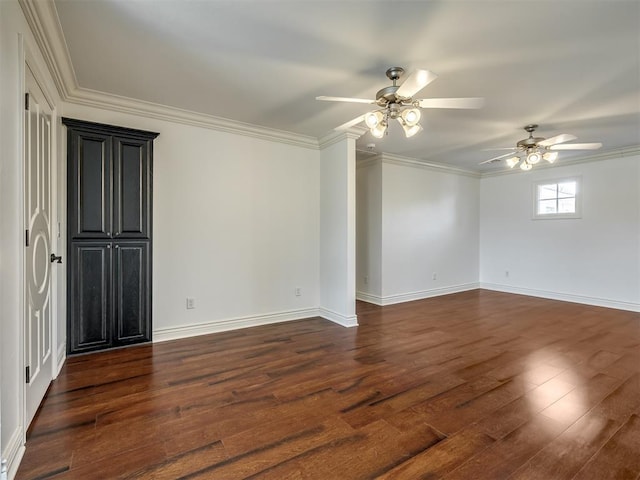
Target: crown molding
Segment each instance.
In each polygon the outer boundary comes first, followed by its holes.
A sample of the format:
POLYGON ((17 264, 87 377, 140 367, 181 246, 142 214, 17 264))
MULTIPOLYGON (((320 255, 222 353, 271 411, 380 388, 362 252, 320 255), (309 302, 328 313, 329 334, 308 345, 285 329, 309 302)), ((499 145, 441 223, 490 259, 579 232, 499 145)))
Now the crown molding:
MULTIPOLYGON (((506 175, 521 174, 525 174, 529 172, 524 172, 517 168, 490 172, 476 172, 458 168, 443 164, 425 162, 425 161, 413 158, 400 156, 383 152, 370 158, 363 159, 359 159, 357 163, 357 168, 366 168, 380 163, 384 163, 410 167, 428 169, 434 171, 441 171, 478 178, 483 178, 506 175)), ((553 164, 542 164, 535 167, 536 170, 540 170, 600 161, 636 156, 640 156, 640 145, 638 145, 599 153, 553 164)))
POLYGON ((399 156, 394 154, 382 153, 380 156, 382 163, 418 168, 441 172, 450 173, 476 178, 480 178, 482 176, 477 172, 472 171, 443 164, 436 163, 432 163, 412 158, 399 156))
POLYGON ((37 45, 41 52, 60 96, 64 100, 68 99, 71 92, 77 88, 77 79, 72 65, 68 48, 62 30, 57 11, 52 0, 39 1, 35 0, 18 0, 27 22, 35 38, 37 45))
POLYGON ((79 86, 71 60, 70 54, 53 0, 18 0, 30 28, 42 53, 60 96, 64 102, 108 110, 209 129, 288 144, 316 150, 320 148, 318 140, 314 137, 269 128, 159 104, 84 88, 79 86))
MULTIPOLYGON (((532 170, 543 170, 566 166, 576 165, 581 164, 636 156, 640 156, 640 145, 602 152, 597 154, 572 159, 564 161, 560 160, 550 164, 548 163, 536 165, 532 170)), ((514 168, 499 171, 482 173, 481 178, 493 177, 506 175, 523 174, 530 173, 521 170, 520 168, 514 168)))
POLYGON ((224 118, 149 102, 83 88, 76 88, 72 95, 67 99, 68 103, 98 108, 176 123, 273 141, 316 150, 320 148, 318 140, 314 137, 264 127, 224 118))
POLYGON ((333 131, 324 136, 319 139, 319 148, 324 149, 345 139, 352 139, 357 140, 364 133, 364 129, 355 128, 351 128, 347 130, 333 131))

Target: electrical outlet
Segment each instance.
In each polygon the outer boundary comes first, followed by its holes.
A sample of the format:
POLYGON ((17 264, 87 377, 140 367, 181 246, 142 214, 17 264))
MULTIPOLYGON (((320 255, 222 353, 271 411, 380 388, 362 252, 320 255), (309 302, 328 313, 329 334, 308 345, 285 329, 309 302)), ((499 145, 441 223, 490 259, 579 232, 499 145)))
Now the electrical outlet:
POLYGON ((433 281, 437 280, 437 274, 435 271, 432 275, 432 280, 435 280, 433 281))
POLYGON ((302 292, 301 294, 301 289, 300 287, 296 287, 295 290, 295 296, 301 296, 302 292))
POLYGON ((195 298, 189 297, 187 297, 186 302, 186 308, 189 309, 194 309, 195 307, 195 298))
POLYGON ((368 276, 364 276, 364 279, 363 280, 365 285, 368 285, 369 281, 369 277, 368 276))
POLYGON ((510 270, 505 270, 505 277, 506 277, 508 278, 510 274, 509 271, 510 270))

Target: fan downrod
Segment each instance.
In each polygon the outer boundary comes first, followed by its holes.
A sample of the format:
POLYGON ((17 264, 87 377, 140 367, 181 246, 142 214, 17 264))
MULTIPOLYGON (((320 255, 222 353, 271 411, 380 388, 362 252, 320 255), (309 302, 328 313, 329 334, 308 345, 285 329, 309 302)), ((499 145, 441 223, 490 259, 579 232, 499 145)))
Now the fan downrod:
POLYGON ((538 143, 545 139, 542 137, 533 137, 533 132, 538 128, 538 124, 528 124, 523 129, 529 133, 529 137, 518 142, 517 141, 517 146, 519 149, 526 150, 536 147, 538 143))
POLYGON ((405 70, 401 67, 390 67, 386 72, 386 76, 391 80, 394 82, 394 86, 395 86, 395 82, 405 73, 405 70))
POLYGON ((396 83, 399 78, 404 74, 405 70, 401 67, 390 67, 386 72, 386 76, 393 81, 393 85, 385 87, 379 90, 376 95, 376 102, 379 106, 386 107, 387 105, 397 103, 398 99, 396 93, 399 87, 396 83))

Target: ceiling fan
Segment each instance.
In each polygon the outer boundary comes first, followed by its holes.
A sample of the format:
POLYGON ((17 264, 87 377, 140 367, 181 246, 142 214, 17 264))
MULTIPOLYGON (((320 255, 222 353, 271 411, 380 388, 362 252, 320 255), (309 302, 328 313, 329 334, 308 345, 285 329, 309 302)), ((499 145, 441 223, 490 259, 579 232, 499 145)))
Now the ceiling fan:
POLYGON ((374 137, 382 138, 387 130, 389 120, 397 120, 404 130, 406 137, 410 137, 421 131, 422 127, 419 123, 421 116, 420 108, 460 108, 465 109, 480 108, 485 101, 481 98, 440 98, 412 99, 414 95, 437 78, 437 75, 427 70, 418 69, 411 73, 401 85, 397 85, 398 80, 406 71, 400 67, 391 67, 386 71, 386 75, 394 84, 378 90, 375 100, 356 98, 324 96, 317 96, 316 100, 371 104, 380 107, 370 112, 366 113, 335 128, 336 131, 345 130, 359 123, 364 121, 374 137))
POLYGON ((546 139, 542 137, 534 137, 533 133, 539 125, 529 124, 523 128, 530 134, 528 138, 518 141, 516 147, 500 148, 513 151, 490 159, 480 163, 481 164, 494 163, 506 158, 506 162, 509 167, 513 168, 520 163, 520 168, 525 171, 531 170, 532 166, 544 160, 550 163, 554 163, 558 156, 558 150, 594 150, 602 147, 602 143, 585 143, 565 144, 565 142, 574 140, 578 137, 570 134, 560 134, 550 138, 546 139))

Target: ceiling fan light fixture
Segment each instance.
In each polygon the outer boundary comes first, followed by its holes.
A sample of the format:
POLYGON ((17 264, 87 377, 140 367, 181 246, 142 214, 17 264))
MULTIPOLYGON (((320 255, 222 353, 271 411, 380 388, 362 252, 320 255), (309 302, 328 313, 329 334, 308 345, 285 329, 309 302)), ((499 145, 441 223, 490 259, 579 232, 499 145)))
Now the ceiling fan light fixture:
POLYGON ((376 138, 383 138, 385 133, 387 129, 387 124, 383 122, 381 122, 377 124, 377 125, 370 129, 371 134, 376 138))
POLYGON ((527 163, 531 165, 534 165, 538 163, 542 158, 542 156, 539 151, 535 150, 534 150, 527 155, 527 163))
POLYGON ((406 137, 409 138, 413 136, 423 130, 422 126, 418 124, 412 125, 403 124, 402 126, 406 137))
MULTIPOLYGON (((555 162, 559 156, 557 150, 594 150, 602 147, 602 143, 598 142, 588 143, 564 143, 578 138, 574 135, 568 134, 561 134, 548 138, 538 137, 534 137, 534 131, 539 127, 535 123, 524 126, 524 130, 529 133, 529 137, 517 142, 513 153, 507 153, 490 159, 480 163, 482 165, 495 162, 499 160, 504 159, 509 168, 513 168, 520 163, 520 168, 524 171, 530 171, 534 165, 544 160, 551 164, 555 162), (508 157, 516 152, 521 158, 517 156, 508 157)), ((506 148, 507 151, 512 148, 506 148)))
POLYGON ((374 99, 326 96, 316 96, 317 100, 368 104, 377 105, 378 110, 363 114, 335 128, 336 132, 346 130, 363 121, 374 137, 381 138, 386 133, 389 119, 398 120, 405 132, 406 137, 410 137, 421 131, 420 121, 422 108, 434 108, 457 109, 480 108, 484 100, 480 98, 413 98, 417 93, 438 77, 435 74, 427 70, 418 69, 413 72, 398 86, 397 81, 405 71, 400 67, 391 67, 386 72, 386 76, 391 80, 393 84, 378 90, 374 99))
POLYGON ((418 124, 420 120, 421 116, 420 110, 416 108, 410 108, 402 111, 401 116, 405 124, 411 127, 418 124))
POLYGON ((554 151, 555 152, 545 152, 543 155, 543 159, 549 162, 550 163, 554 163, 556 160, 558 156, 558 152, 554 151))
POLYGON ((507 165, 509 168, 513 168, 519 163, 520 159, 519 157, 515 156, 514 157, 508 158, 506 161, 507 165))
POLYGON ((532 165, 526 160, 521 163, 520 168, 524 171, 528 171, 532 169, 532 165))
POLYGON ((383 114, 379 111, 372 111, 374 112, 370 112, 365 115, 365 124, 366 124, 368 128, 373 129, 379 125, 383 120, 383 114))

